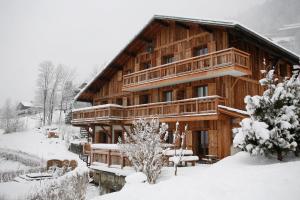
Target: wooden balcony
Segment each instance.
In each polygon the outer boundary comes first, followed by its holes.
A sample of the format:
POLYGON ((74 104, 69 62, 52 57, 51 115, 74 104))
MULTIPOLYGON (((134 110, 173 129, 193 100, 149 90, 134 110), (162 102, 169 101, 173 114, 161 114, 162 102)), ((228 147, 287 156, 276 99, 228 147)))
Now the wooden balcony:
POLYGON ((203 97, 193 98, 175 101, 154 103, 131 106, 122 106, 110 104, 79 109, 73 111, 72 125, 92 124, 103 123, 116 120, 130 123, 133 119, 144 117, 144 118, 153 117, 153 116, 158 117, 163 121, 180 121, 198 119, 204 119, 218 116, 217 114, 218 105, 224 105, 224 99, 218 96, 209 96, 203 97))
POLYGON ((250 54, 234 48, 227 49, 199 56, 186 59, 163 65, 140 71, 125 75, 124 74, 123 81, 123 91, 136 91, 160 87, 181 83, 204 79, 212 78, 226 75, 239 76, 247 75, 251 74, 249 60, 250 54))

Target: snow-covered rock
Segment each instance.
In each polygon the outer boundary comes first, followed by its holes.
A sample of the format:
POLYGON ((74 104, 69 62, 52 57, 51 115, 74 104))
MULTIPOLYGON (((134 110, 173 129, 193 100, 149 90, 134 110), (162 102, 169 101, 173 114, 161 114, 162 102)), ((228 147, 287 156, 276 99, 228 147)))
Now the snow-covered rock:
POLYGON ((136 173, 129 175, 125 178, 126 183, 133 184, 139 183, 143 183, 147 181, 147 178, 145 174, 141 172, 136 172, 136 173))

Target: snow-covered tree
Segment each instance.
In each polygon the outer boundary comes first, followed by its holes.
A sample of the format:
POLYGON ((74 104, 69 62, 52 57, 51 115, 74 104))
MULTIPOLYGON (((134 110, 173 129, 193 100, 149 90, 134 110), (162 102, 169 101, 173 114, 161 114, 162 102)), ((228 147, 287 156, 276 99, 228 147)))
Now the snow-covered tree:
POLYGON ((144 119, 140 119, 133 122, 133 127, 130 133, 124 133, 124 142, 119 137, 119 144, 121 152, 128 156, 136 171, 143 172, 147 177, 147 181, 152 184, 154 184, 161 171, 163 164, 163 153, 162 155, 164 141, 167 139, 168 134, 167 130, 168 128, 167 124, 163 123, 160 124, 159 120, 156 118, 148 120, 144 119))
POLYGON ((250 117, 242 120, 241 127, 233 130, 236 134, 234 141, 235 146, 254 155, 259 154, 265 155, 276 154, 279 161, 282 160, 284 155, 289 152, 295 152, 299 151, 300 137, 300 125, 299 121, 300 113, 300 81, 298 76, 296 73, 290 78, 285 78, 283 82, 277 83, 277 80, 274 76, 274 70, 270 70, 264 79, 260 80, 260 84, 266 87, 266 90, 262 96, 245 97, 246 109, 250 117))
POLYGON ((1 110, 0 117, 0 127, 7 133, 15 132, 22 129, 23 128, 23 124, 20 120, 17 114, 16 107, 17 106, 13 106, 10 99, 7 99, 4 104, 1 110))

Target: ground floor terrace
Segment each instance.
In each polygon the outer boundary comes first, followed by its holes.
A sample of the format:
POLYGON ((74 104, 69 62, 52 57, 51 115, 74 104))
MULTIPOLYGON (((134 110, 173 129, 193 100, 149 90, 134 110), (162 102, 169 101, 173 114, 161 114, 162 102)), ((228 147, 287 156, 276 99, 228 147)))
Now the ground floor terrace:
MULTIPOLYGON (((174 144, 173 137, 173 133, 175 130, 175 125, 177 121, 180 123, 179 128, 181 132, 184 130, 185 125, 188 125, 188 133, 185 139, 184 145, 188 150, 192 150, 193 154, 199 156, 200 159, 208 155, 214 155, 218 158, 221 159, 231 154, 232 141, 233 139, 232 128, 239 126, 240 120, 248 115, 243 111, 220 105, 213 104, 208 110, 206 107, 206 112, 175 115, 156 115, 160 120, 162 122, 166 122, 169 127, 169 137, 165 143, 174 144)), ((99 106, 95 106, 95 110, 90 108, 76 110, 73 113, 72 125, 79 126, 86 130, 93 144, 116 144, 120 138, 122 139, 125 132, 130 133, 133 119, 121 119, 115 116, 119 113, 111 108, 123 109, 119 106, 107 105, 99 110, 99 106), (100 119, 96 116, 100 114, 109 116, 106 118, 100 119)), ((101 149, 99 145, 98 148, 93 152, 99 152, 94 156, 93 161, 101 160, 105 160, 109 163, 113 164, 117 162, 118 164, 125 163, 126 159, 120 156, 116 149, 112 149, 108 152, 107 149, 101 149), (108 153, 110 153, 111 160, 108 162, 107 157, 108 153), (114 153, 116 158, 114 160, 114 153)), ((152 116, 145 115, 146 119, 152 116)))

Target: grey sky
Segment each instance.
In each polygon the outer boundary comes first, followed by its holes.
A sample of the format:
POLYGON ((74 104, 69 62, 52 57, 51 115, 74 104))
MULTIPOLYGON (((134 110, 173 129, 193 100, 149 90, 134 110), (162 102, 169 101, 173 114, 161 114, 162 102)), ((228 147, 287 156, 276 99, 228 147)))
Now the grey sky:
POLYGON ((56 64, 64 64, 77 69, 78 81, 82 81, 88 77, 94 66, 102 65, 111 59, 147 22, 154 14, 171 15, 185 17, 223 19, 231 19, 255 5, 264 2, 264 0, 185 0, 178 1, 172 0, 153 0, 149 1, 133 0, 110 0, 106 1, 102 0, 14 0, 0 0, 0 105, 2 105, 6 98, 10 98, 14 101, 24 100, 29 101, 34 99, 34 92, 36 87, 37 69, 39 63, 45 60, 50 60, 56 64))

